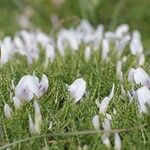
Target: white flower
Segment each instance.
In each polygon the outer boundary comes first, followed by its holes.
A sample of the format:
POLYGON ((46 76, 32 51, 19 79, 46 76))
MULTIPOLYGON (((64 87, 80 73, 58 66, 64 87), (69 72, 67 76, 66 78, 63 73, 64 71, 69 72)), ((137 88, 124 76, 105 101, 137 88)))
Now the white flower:
POLYGON ((41 82, 40 80, 39 86, 38 97, 40 97, 48 90, 49 82, 47 77, 44 73, 42 76, 41 82))
POLYGON ((43 48, 45 48, 46 44, 50 42, 50 40, 49 36, 39 30, 36 32, 36 39, 38 43, 40 43, 43 48))
POLYGON ((109 137, 105 132, 104 135, 103 133, 101 139, 103 144, 109 149, 111 146, 110 142, 109 137))
POLYGON ((118 55, 121 55, 123 52, 127 44, 129 43, 130 37, 129 35, 126 35, 124 36, 120 39, 116 39, 116 48, 118 52, 118 55))
POLYGON ((26 101, 24 100, 30 101, 34 96, 35 94, 38 97, 40 97, 46 92, 48 88, 48 84, 49 84, 47 76, 43 74, 42 77, 42 79, 39 83, 39 79, 36 76, 26 75, 21 78, 17 85, 15 89, 15 96, 19 98, 22 101, 26 101))
POLYGON ((114 150, 121 150, 121 141, 120 137, 118 133, 115 133, 114 138, 115 142, 114 146, 114 150))
POLYGON ((111 123, 112 119, 112 118, 110 114, 106 113, 106 117, 111 123))
POLYGON ((29 130, 31 134, 36 134, 36 131, 34 123, 30 114, 29 115, 29 130))
POLYGON ((122 38, 127 32, 128 34, 129 26, 127 24, 123 24, 121 25, 117 28, 115 32, 115 36, 118 38, 122 38))
POLYGON ((134 76, 135 70, 136 69, 132 68, 129 70, 128 77, 128 81, 132 83, 133 85, 134 81, 134 76))
POLYGON ((114 83, 113 86, 111 90, 111 92, 109 96, 104 98, 101 102, 99 106, 99 112, 103 114, 105 114, 107 110, 108 106, 114 95, 114 83))
POLYGON ((84 53, 84 58, 87 62, 91 57, 91 48, 88 46, 87 46, 84 53))
POLYGON ((121 82, 123 79, 122 65, 122 62, 120 61, 117 62, 116 71, 117 76, 121 82))
POLYGON ((35 115, 35 129, 38 134, 40 133, 42 120, 41 114, 40 107, 37 101, 34 101, 34 105, 35 115))
POLYGON ((146 55, 142 54, 138 57, 138 64, 139 66, 143 66, 145 62, 145 56, 146 55))
POLYGON ((4 109, 4 114, 6 118, 10 118, 12 115, 12 110, 8 104, 6 103, 5 102, 4 109))
POLYGON ((58 49, 62 56, 64 55, 64 51, 66 46, 71 48, 73 50, 78 50, 79 46, 78 40, 76 39, 75 34, 73 31, 65 30, 61 30, 63 31, 59 32, 57 41, 57 45, 58 49))
POLYGON ((110 131, 111 129, 111 125, 109 121, 109 119, 105 118, 103 123, 102 124, 104 130, 106 131, 110 131))
POLYGON ((102 45, 102 59, 104 60, 108 60, 108 56, 109 48, 109 44, 108 40, 104 39, 103 38, 102 45))
POLYGON ((86 83, 84 79, 80 78, 76 79, 69 87, 68 85, 68 91, 69 91, 72 98, 74 98, 74 101, 77 102, 82 98, 85 92, 86 88, 86 83))
POLYGON ((34 78, 32 76, 28 75, 24 76, 20 79, 20 80, 15 89, 15 95, 22 101, 26 100, 29 101, 33 98, 34 94, 32 90, 29 88, 31 88, 30 85, 34 85, 32 78, 34 78))
POLYGON ((92 123, 95 130, 100 130, 100 125, 99 116, 97 115, 95 115, 92 120, 92 123))
POLYGON ((132 54, 135 55, 139 55, 143 52, 143 48, 140 35, 139 31, 134 31, 132 35, 132 38, 130 44, 130 49, 132 54))
POLYGON ((136 82, 134 83, 138 84, 142 84, 144 86, 148 87, 149 89, 150 85, 150 77, 142 68, 132 69, 134 68, 130 69, 128 76, 128 80, 132 83, 136 82))
POLYGON ((142 86, 150 87, 149 79, 150 79, 149 75, 141 68, 137 68, 134 73, 134 79, 135 83, 140 84, 144 85, 142 86))
POLYGON ((126 92, 122 84, 121 87, 121 94, 124 98, 126 96, 126 92))
POLYGON ((137 95, 136 96, 138 97, 136 97, 138 101, 138 107, 141 114, 142 112, 145 113, 147 113, 147 106, 146 105, 150 106, 150 90, 146 87, 141 87, 143 88, 139 88, 137 91, 137 95))
POLYGON ((48 61, 48 58, 52 64, 53 60, 54 62, 55 56, 55 50, 52 44, 46 44, 45 50, 46 52, 46 61, 48 61))
POLYGON ((19 98, 17 97, 13 97, 13 100, 15 108, 17 109, 21 106, 21 102, 19 98))
POLYGON ((109 121, 109 119, 105 118, 103 123, 102 124, 104 131, 105 131, 107 132, 103 133, 101 139, 102 139, 102 143, 108 148, 110 148, 111 147, 109 137, 110 132, 109 134, 109 132, 111 129, 111 125, 109 121))

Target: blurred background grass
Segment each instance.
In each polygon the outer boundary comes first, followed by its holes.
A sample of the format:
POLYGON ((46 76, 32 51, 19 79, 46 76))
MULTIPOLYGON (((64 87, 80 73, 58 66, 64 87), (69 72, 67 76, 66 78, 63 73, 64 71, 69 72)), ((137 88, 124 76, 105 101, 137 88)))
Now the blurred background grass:
POLYGON ((0 0, 0 38, 7 35, 11 35, 15 32, 22 28, 18 23, 19 17, 27 16, 30 22, 30 27, 26 27, 24 22, 22 23, 25 28, 33 28, 38 27, 45 31, 49 32, 51 29, 62 26, 73 26, 77 24, 80 19, 84 18, 90 21, 91 24, 95 26, 99 24, 104 24, 106 29, 112 30, 122 23, 128 23, 131 29, 138 29, 142 33, 142 37, 144 42, 146 46, 150 43, 149 37, 150 29, 149 24, 150 26, 150 0, 0 0))

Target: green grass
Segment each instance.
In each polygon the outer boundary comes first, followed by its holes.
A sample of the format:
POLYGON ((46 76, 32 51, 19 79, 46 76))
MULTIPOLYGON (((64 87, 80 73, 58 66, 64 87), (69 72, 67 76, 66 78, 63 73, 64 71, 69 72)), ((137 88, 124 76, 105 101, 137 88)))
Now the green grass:
MULTIPOLYGON (((9 62, 0 68, 0 149, 4 146, 11 145, 14 150, 18 149, 22 150, 33 149, 40 150, 46 146, 50 149, 76 149, 80 146, 88 145, 89 150, 102 149, 106 149, 101 140, 101 133, 96 134, 86 134, 86 131, 93 131, 93 129, 91 121, 94 115, 98 114, 102 125, 104 116, 98 113, 98 110, 95 104, 97 98, 101 101, 104 97, 108 95, 112 87, 112 84, 115 83, 115 96, 111 102, 108 109, 108 113, 112 115, 112 129, 129 129, 135 127, 139 128, 119 133, 122 140, 122 148, 126 150, 132 149, 139 150, 137 149, 150 150, 150 115, 148 114, 138 118, 138 111, 137 106, 134 102, 130 105, 127 97, 121 97, 120 82, 116 76, 116 67, 117 59, 114 51, 110 57, 110 62, 106 63, 102 61, 99 52, 94 52, 89 62, 84 61, 83 53, 84 47, 81 47, 79 51, 72 55, 68 51, 64 59, 58 55, 53 63, 49 64, 47 68, 43 68, 44 58, 42 57, 30 66, 28 66, 24 57, 15 57, 9 62), (28 103, 24 103, 22 107, 18 110, 14 109, 13 103, 10 97, 10 85, 12 78, 16 85, 21 77, 27 74, 33 74, 34 71, 39 78, 43 74, 47 74, 49 81, 49 87, 47 92, 38 101, 41 106, 42 118, 42 131, 41 135, 32 136, 29 132, 28 125, 28 113, 34 114, 33 102, 35 99, 28 103), (83 100, 77 104, 74 104, 66 88, 65 84, 70 84, 79 77, 83 77, 87 84, 88 96, 83 98, 83 100), (4 102, 7 102, 13 109, 13 116, 9 119, 5 119, 3 111, 4 102), (52 130, 48 131, 49 121, 53 122, 52 130), (113 108, 117 109, 117 115, 113 115, 113 108), (67 136, 66 132, 71 134, 67 136), (141 125, 145 125, 142 129, 141 125)), ((150 74, 149 58, 150 54, 148 50, 150 46, 149 34, 150 30, 149 26, 150 22, 150 13, 149 9, 150 1, 146 0, 141 1, 141 0, 134 1, 128 0, 114 0, 110 1, 106 0, 97 0, 97 4, 92 1, 78 0, 75 4, 72 0, 68 0, 58 9, 52 5, 52 2, 48 0, 21 0, 0 0, 0 39, 7 35, 14 35, 16 31, 20 30, 19 26, 16 22, 16 18, 26 6, 31 6, 34 12, 31 18, 32 22, 30 29, 37 27, 39 27, 46 32, 53 31, 54 28, 49 19, 52 14, 56 13, 63 22, 63 26, 73 26, 78 22, 70 20, 65 22, 67 17, 77 16, 79 19, 86 18, 95 26, 100 23, 104 24, 106 29, 113 29, 122 23, 128 23, 132 29, 139 29, 142 34, 143 43, 146 50, 146 62, 144 69, 150 74)), ((132 67, 136 66, 134 57, 130 55, 127 48, 127 62, 123 66, 124 82, 125 90, 130 90, 131 86, 127 81, 128 70, 132 67)), ((111 133, 111 144, 114 145, 113 133, 111 133)))
MULTIPOLYGON (((112 124, 112 129, 129 129, 135 127, 139 128, 124 132, 120 132, 120 137, 121 135, 123 149, 149 149, 150 143, 149 144, 150 138, 150 115, 144 115, 142 118, 138 117, 138 111, 136 103, 129 104, 128 97, 121 97, 120 83, 116 76, 116 63, 117 59, 114 51, 110 57, 111 61, 107 63, 103 62, 100 58, 100 54, 98 51, 93 53, 92 59, 88 62, 84 62, 83 51, 83 47, 79 51, 73 54, 67 53, 64 59, 58 55, 53 64, 49 64, 45 69, 42 65, 45 59, 41 58, 29 67, 26 63, 25 58, 16 58, 3 66, 0 70, 0 99, 1 133, 0 146, 4 146, 6 144, 12 143, 12 149, 41 149, 47 145, 50 149, 77 149, 78 146, 88 145, 89 149, 106 149, 104 145, 101 142, 101 134, 89 134, 85 135, 84 131, 94 130, 93 129, 91 121, 95 114, 99 114, 101 123, 102 124, 104 117, 98 113, 98 110, 95 104, 96 99, 102 100, 110 91, 113 83, 115 83, 115 95, 108 109, 108 113, 111 114, 113 119, 112 124), (32 74, 34 71, 39 78, 43 73, 47 75, 49 80, 49 87, 47 92, 38 101, 41 106, 42 118, 42 130, 41 137, 30 135, 28 127, 28 114, 30 113, 34 115, 33 101, 23 104, 19 110, 15 110, 11 99, 10 98, 10 83, 13 78, 16 85, 22 76, 28 74, 32 74), (81 102, 74 104, 64 84, 70 84, 79 77, 84 78, 87 83, 87 90, 90 94, 88 96, 83 98, 81 102), (9 119, 5 118, 3 111, 4 102, 7 102, 13 109, 13 116, 9 119), (48 130, 50 120, 54 123, 51 131, 48 130), (117 109, 117 114, 113 116, 113 108, 117 109), (65 135, 67 131, 72 135, 65 135), (144 128, 140 127, 141 125, 145 125, 144 128), (84 132, 78 134, 75 132, 80 132, 84 132), (31 137, 31 139, 27 139, 31 137)), ((124 72, 124 80, 125 90, 129 90, 131 87, 127 80, 128 69, 135 66, 135 59, 128 54, 128 62, 123 66, 124 72)), ((111 135, 111 142, 113 146, 113 132, 111 135)))

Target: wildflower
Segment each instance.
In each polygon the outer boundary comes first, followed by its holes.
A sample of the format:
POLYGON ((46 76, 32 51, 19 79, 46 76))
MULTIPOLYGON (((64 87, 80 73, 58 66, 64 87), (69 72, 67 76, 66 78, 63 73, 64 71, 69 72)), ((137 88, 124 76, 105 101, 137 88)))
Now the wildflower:
POLYGON ((13 97, 13 100, 15 108, 17 109, 21 106, 21 102, 19 98, 17 97, 13 97))
POLYGON ((147 106, 146 105, 150 106, 150 90, 146 87, 141 87, 143 88, 139 88, 136 93, 135 98, 137 99, 138 103, 139 112, 142 113, 147 113, 147 106))
POLYGON ((57 41, 57 45, 58 49, 62 56, 64 55, 64 48, 67 46, 71 48, 73 50, 78 50, 79 44, 75 36, 74 37, 74 33, 68 30, 64 30, 60 32, 59 32, 57 41))
MULTIPOLYGON (((29 85, 32 85, 32 88, 37 88, 35 84, 34 85, 33 77, 29 75, 25 75, 27 76, 23 76, 18 83, 15 89, 15 93, 16 97, 17 97, 22 101, 26 100, 29 101, 33 98, 34 94, 32 90, 31 91, 31 86, 29 85)), ((37 89, 36 90, 38 93, 37 89)))
POLYGON ((29 130, 31 134, 36 134, 36 131, 34 123, 30 114, 29 115, 29 130))
POLYGON ((76 79, 69 87, 68 85, 68 91, 69 91, 72 98, 74 98, 75 103, 79 101, 83 96, 85 92, 86 88, 86 83, 84 79, 80 78, 76 79))
POLYGON ((95 130, 100 130, 100 125, 99 116, 97 115, 95 115, 92 120, 92 123, 95 130))
POLYGON ((126 92, 122 84, 121 87, 121 94, 124 98, 126 96, 126 92))
POLYGON ((136 69, 132 68, 129 70, 128 77, 128 81, 132 83, 133 85, 134 81, 134 76, 135 70, 136 69))
POLYGON ((129 27, 127 24, 123 24, 121 25, 116 29, 115 33, 115 37, 120 38, 121 38, 126 34, 128 33, 129 27))
POLYGON ((8 104, 6 103, 5 102, 4 109, 4 114, 6 118, 10 118, 12 115, 12 110, 8 104))
POLYGON ((84 53, 84 57, 87 62, 90 58, 91 56, 91 48, 88 46, 87 46, 84 53))
POLYGON ((127 44, 129 43, 130 37, 129 35, 126 35, 124 36, 120 39, 116 39, 116 48, 118 52, 118 55, 121 55, 123 52, 127 44))
POLYGON ((42 120, 41 114, 40 107, 37 101, 34 101, 34 105, 35 115, 35 129, 38 134, 40 133, 42 120))
POLYGON ((26 101, 24 100, 30 101, 34 96, 35 94, 38 97, 40 97, 46 92, 48 88, 48 84, 49 84, 47 76, 43 74, 42 77, 42 79, 39 83, 39 79, 36 76, 26 75, 22 77, 15 88, 15 96, 19 98, 22 101, 26 101))
POLYGON ((49 59, 51 63, 54 61, 55 57, 55 52, 54 48, 52 44, 46 44, 46 49, 45 47, 46 55, 46 59, 45 57, 46 61, 46 67, 49 59))
POLYGON ((116 73, 120 81, 124 80, 123 79, 122 65, 122 62, 120 61, 118 61, 116 68, 116 73))
POLYGON ((145 56, 146 55, 142 54, 138 57, 138 66, 143 66, 145 62, 145 56))
POLYGON ((104 98, 101 102, 99 106, 99 109, 100 113, 105 114, 107 110, 108 106, 114 95, 114 83, 113 86, 111 90, 111 92, 109 96, 104 98))
POLYGON ((118 133, 115 133, 114 137, 115 141, 114 150, 121 150, 121 141, 120 137, 118 133))
POLYGON ((109 120, 106 118, 105 118, 103 123, 102 124, 104 131, 105 131, 107 132, 103 133, 101 139, 102 139, 102 143, 108 148, 112 147, 111 146, 109 138, 109 131, 111 130, 111 126, 109 120))
POLYGON ((101 139, 103 144, 109 149, 111 146, 109 138, 107 134, 105 133, 103 133, 101 139))
POLYGON ((102 45, 102 59, 104 60, 108 60, 108 59, 109 45, 108 40, 104 39, 103 38, 102 45))
POLYGON ((135 83, 139 84, 143 84, 141 85, 149 87, 150 85, 149 84, 149 80, 150 78, 148 74, 141 68, 137 68, 135 71, 134 76, 135 83))
POLYGON ((47 77, 44 73, 42 76, 42 78, 39 84, 38 95, 36 96, 40 97, 48 90, 49 82, 47 77))
POLYGON ((140 33, 138 31, 134 31, 132 34, 132 38, 130 44, 130 49, 132 54, 135 55, 140 55, 143 51, 143 47, 141 41, 140 33))
POLYGON ((111 123, 112 119, 112 118, 110 114, 106 113, 106 117, 111 123))

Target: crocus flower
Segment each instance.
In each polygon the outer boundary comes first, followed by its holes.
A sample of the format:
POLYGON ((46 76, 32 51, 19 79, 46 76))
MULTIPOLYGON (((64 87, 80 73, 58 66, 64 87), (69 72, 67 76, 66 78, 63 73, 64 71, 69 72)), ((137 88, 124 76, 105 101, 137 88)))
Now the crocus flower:
POLYGON ((47 62, 46 65, 47 65, 49 59, 51 63, 54 61, 55 57, 55 52, 54 48, 52 44, 46 44, 45 50, 46 52, 45 51, 46 55, 46 58, 45 58, 47 62))
POLYGON ((146 87, 141 87, 143 88, 139 88, 137 91, 137 95, 135 95, 137 99, 138 103, 139 112, 142 113, 147 113, 148 111, 147 110, 147 106, 146 105, 150 106, 150 90, 146 87))
POLYGON ((121 150, 121 141, 120 137, 118 133, 115 133, 114 138, 115 142, 113 143, 115 143, 114 146, 114 150, 121 150))
POLYGON ((135 82, 137 84, 143 84, 141 85, 145 86, 149 88, 150 86, 150 77, 142 68, 132 69, 134 68, 130 69, 128 76, 128 80, 132 82, 132 83, 135 82))
POLYGON ((69 91, 72 98, 74 98, 74 101, 75 103, 79 101, 83 96, 85 92, 86 88, 86 83, 84 79, 80 78, 76 79, 69 87, 68 85, 68 91, 69 91))
POLYGON ((88 45, 85 49, 84 56, 84 58, 87 62, 91 57, 91 49, 88 45))
POLYGON ((34 123, 32 118, 30 114, 29 115, 29 130, 31 134, 36 134, 36 131, 34 123))
POLYGON ((5 102, 4 109, 4 114, 6 118, 10 118, 12 115, 12 110, 8 104, 6 103, 5 102))
POLYGON ((117 76, 122 83, 123 80, 123 76, 122 67, 122 63, 123 62, 119 61, 118 60, 116 68, 116 72, 117 76))
POLYGON ((145 55, 144 54, 140 54, 142 55, 138 56, 138 66, 143 66, 145 62, 145 55))
POLYGON ((140 33, 138 31, 134 31, 132 35, 132 38, 130 44, 130 49, 132 54, 135 55, 139 55, 143 52, 143 48, 141 40, 140 33))
POLYGON ((35 94, 38 97, 40 97, 46 92, 48 88, 48 84, 49 84, 47 76, 43 74, 42 77, 42 79, 39 83, 39 79, 36 76, 26 75, 22 77, 15 88, 15 96, 16 96, 22 101, 26 101, 24 100, 30 101, 34 96, 35 94))
POLYGON ((19 98, 17 97, 13 97, 13 100, 15 108, 17 109, 21 106, 21 102, 19 98))
POLYGON ((40 133, 41 128, 42 118, 41 114, 40 107, 37 101, 34 101, 34 105, 35 115, 35 129, 38 134, 40 133))
POLYGON ((111 146, 109 138, 107 134, 105 133, 103 133, 101 139, 103 144, 109 149, 111 146))
POLYGON ((113 86, 111 90, 111 92, 109 96, 104 98, 101 102, 99 106, 99 112, 103 114, 105 114, 107 110, 108 106, 114 95, 114 83, 113 86))
POLYGON ((129 27, 127 24, 123 24, 118 27, 117 28, 115 32, 115 37, 120 38, 121 38, 126 34, 128 33, 129 27))
POLYGON ((108 40, 104 39, 103 38, 102 45, 102 59, 104 60, 108 60, 108 56, 109 48, 109 44, 108 40))
POLYGON ((95 130, 100 130, 100 125, 99 116, 97 115, 95 115, 92 120, 92 124, 95 130))
POLYGON ((59 51, 62 56, 64 55, 64 52, 66 45, 72 49, 73 50, 78 50, 79 46, 78 41, 74 35, 75 34, 71 31, 67 30, 62 30, 64 31, 59 32, 57 42, 57 46, 59 51))
POLYGON ((106 131, 106 133, 103 133, 101 139, 102 139, 102 143, 108 148, 112 147, 111 146, 109 138, 109 131, 111 130, 111 126, 109 120, 106 118, 105 118, 103 123, 102 124, 104 131, 106 131))

